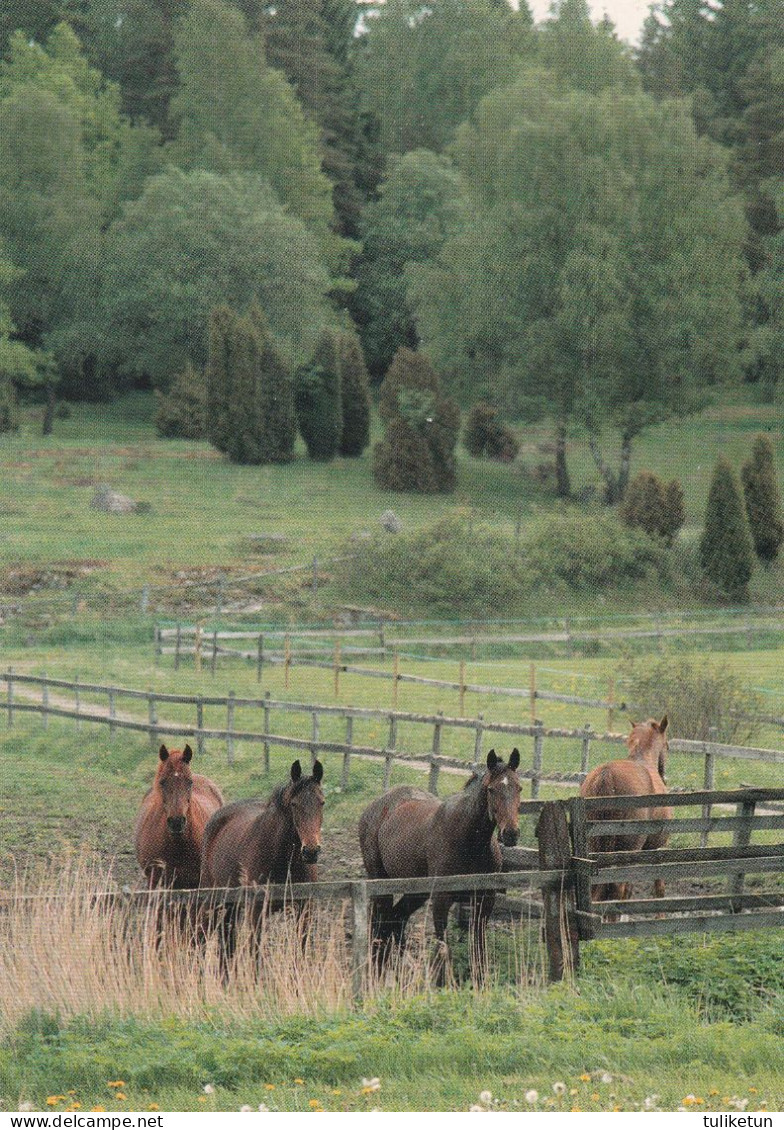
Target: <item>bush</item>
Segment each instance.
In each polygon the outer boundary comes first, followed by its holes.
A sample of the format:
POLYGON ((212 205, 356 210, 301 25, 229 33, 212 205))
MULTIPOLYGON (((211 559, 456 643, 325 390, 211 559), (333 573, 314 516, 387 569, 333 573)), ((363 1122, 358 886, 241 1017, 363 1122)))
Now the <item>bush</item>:
POLYGON ((167 395, 156 389, 157 409, 155 419, 156 430, 161 437, 168 438, 201 439, 206 436, 206 383, 204 373, 198 370, 189 362, 182 371, 174 379, 167 395))
POLYGON ((297 421, 310 458, 319 461, 329 461, 337 455, 343 428, 339 344, 337 336, 333 331, 327 330, 322 333, 311 362, 298 370, 295 377, 295 402, 297 421))
POLYGON ((586 514, 569 511, 549 519, 546 525, 526 542, 526 552, 533 570, 544 584, 551 588, 560 586, 579 591, 603 589, 645 577, 652 568, 662 573, 667 569, 666 552, 642 532, 629 528, 614 515, 605 513, 586 514))
POLYGON ((683 488, 677 479, 666 484, 656 475, 646 470, 638 474, 629 485, 619 512, 622 519, 629 527, 639 527, 650 536, 661 537, 667 545, 672 545, 675 536, 685 522, 685 508, 683 488))
POLYGON ((709 489, 703 534, 700 543, 700 559, 703 572, 722 592, 735 599, 747 599, 747 586, 753 571, 754 551, 739 485, 731 466, 721 457, 717 462, 709 489))
POLYGON ((16 390, 12 381, 7 379, 0 379, 0 434, 11 431, 17 431, 19 426, 18 403, 16 390))
POLYGON ((531 586, 531 573, 520 554, 515 552, 514 539, 483 523, 472 523, 465 514, 455 513, 412 533, 380 533, 362 547, 362 553, 347 565, 344 580, 357 597, 375 602, 415 603, 441 614, 483 617, 505 613, 531 586))
POLYGON ((370 436, 370 398, 368 373, 359 340, 355 333, 342 333, 339 340, 339 351, 342 415, 342 430, 338 449, 341 457, 359 457, 368 445, 370 436))
POLYGON ((782 518, 781 500, 776 479, 772 444, 767 436, 761 434, 754 441, 751 458, 744 465, 741 471, 746 513, 756 554, 759 559, 766 563, 772 562, 777 556, 784 537, 784 522, 782 518))
POLYGON ((626 662, 619 673, 624 685, 624 696, 631 705, 633 717, 661 716, 666 713, 669 719, 669 732, 677 737, 695 740, 709 740, 715 734, 715 740, 731 744, 744 744, 758 732, 759 723, 738 717, 738 714, 755 715, 761 712, 761 701, 746 683, 724 665, 711 667, 700 661, 699 666, 686 658, 663 657, 655 660, 648 658, 626 662))
POLYGON ((466 450, 475 457, 486 457, 503 462, 512 462, 519 451, 519 443, 510 429, 502 424, 498 418, 498 410, 485 402, 479 402, 472 407, 467 420, 463 441, 466 450))
POLYGON ((455 448, 459 431, 460 415, 456 404, 442 395, 438 376, 430 363, 421 355, 407 349, 399 349, 380 390, 380 414, 386 429, 385 439, 374 450, 374 475, 380 486, 396 490, 415 490, 424 493, 447 492, 453 490, 456 484, 455 448))

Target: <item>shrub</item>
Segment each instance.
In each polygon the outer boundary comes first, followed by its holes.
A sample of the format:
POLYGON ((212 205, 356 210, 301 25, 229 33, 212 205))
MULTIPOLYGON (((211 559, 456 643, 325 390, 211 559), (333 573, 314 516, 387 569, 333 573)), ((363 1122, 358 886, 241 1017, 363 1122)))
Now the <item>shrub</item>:
POLYGON ((498 418, 498 410, 485 402, 479 402, 472 407, 467 420, 463 441, 466 450, 475 457, 486 457, 504 462, 512 462, 519 451, 519 443, 510 429, 502 424, 498 418))
POLYGON ((290 369, 273 344, 266 319, 259 305, 253 302, 249 310, 249 316, 255 327, 260 341, 258 360, 258 387, 256 392, 258 408, 258 424, 263 436, 263 462, 279 464, 292 460, 297 432, 294 399, 294 385, 290 369))
POLYGON ((620 510, 620 516, 627 525, 643 529, 648 535, 660 537, 670 546, 685 520, 685 508, 683 488, 677 479, 665 484, 657 475, 643 470, 630 483, 620 510))
POLYGON ((412 533, 380 533, 363 545, 361 554, 346 566, 345 582, 358 597, 376 602, 400 601, 409 606, 412 602, 442 614, 484 617, 505 612, 532 586, 530 571, 521 555, 515 552, 514 539, 486 524, 471 522, 465 514, 454 513, 412 533))
POLYGON ((18 430, 19 425, 17 393, 13 381, 7 379, 0 379, 0 434, 18 430))
POLYGON ((343 418, 342 414, 339 345, 337 334, 327 329, 322 334, 317 344, 313 359, 298 370, 295 379, 295 402, 297 421, 310 458, 314 460, 329 461, 337 455, 343 428, 343 418))
POLYGON ((784 535, 781 500, 776 479, 772 444, 767 436, 761 434, 755 440, 750 458, 743 466, 741 472, 746 512, 756 555, 763 562, 770 563, 777 557, 784 535))
POLYGON ((569 511, 549 518, 547 524, 527 541, 526 550, 532 569, 547 587, 560 586, 579 591, 602 589, 644 577, 653 567, 663 573, 667 564, 665 551, 642 532, 628 527, 613 514, 601 513, 584 514, 569 511))
POLYGON ((631 705, 633 717, 660 716, 666 712, 670 721, 669 730, 676 737, 698 740, 709 740, 715 733, 715 739, 730 744, 743 744, 757 733, 760 723, 737 716, 760 714, 761 701, 745 682, 724 665, 708 666, 701 660, 698 665, 685 658, 663 657, 654 660, 647 658, 625 663, 620 673, 624 684, 624 696, 631 705))
POLYGON ((342 428, 338 450, 340 455, 346 457, 359 457, 368 445, 370 436, 370 398, 368 373, 359 340, 356 333, 344 333, 340 335, 339 350, 342 414, 342 428))
POLYGON ((430 363, 421 355, 407 349, 399 349, 380 390, 380 414, 386 429, 385 439, 374 450, 374 475, 381 486, 396 490, 414 490, 427 493, 452 491, 456 484, 455 447, 459 431, 460 415, 456 404, 442 395, 438 376, 430 363))
POLYGON ((206 433, 206 383, 204 373, 196 369, 189 361, 183 370, 174 379, 167 395, 156 389, 157 409, 155 419, 155 427, 160 436, 167 438, 202 439, 206 433))
POLYGON ((700 543, 700 560, 704 574, 723 592, 736 599, 747 599, 747 586, 753 571, 754 551, 737 478, 727 461, 721 457, 717 462, 710 485, 706 508, 704 531, 700 543))

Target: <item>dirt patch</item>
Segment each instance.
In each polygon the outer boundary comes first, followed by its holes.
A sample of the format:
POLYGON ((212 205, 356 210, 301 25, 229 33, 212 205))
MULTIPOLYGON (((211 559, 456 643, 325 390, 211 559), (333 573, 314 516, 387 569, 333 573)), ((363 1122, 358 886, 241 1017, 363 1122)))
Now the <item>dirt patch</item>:
POLYGON ((98 570, 107 568, 109 563, 103 560, 88 559, 79 561, 68 561, 54 562, 39 566, 26 563, 11 564, 0 571, 0 588, 6 595, 21 596, 45 590, 64 590, 98 570))

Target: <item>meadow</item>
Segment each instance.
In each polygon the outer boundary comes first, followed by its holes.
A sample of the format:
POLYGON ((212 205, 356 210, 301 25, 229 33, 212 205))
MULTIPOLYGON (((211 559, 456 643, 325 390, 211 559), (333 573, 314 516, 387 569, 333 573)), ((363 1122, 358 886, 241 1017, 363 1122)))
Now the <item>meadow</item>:
MULTIPOLYGON (((494 930, 494 980, 481 991, 461 982, 442 992, 430 984, 426 936, 408 967, 354 1003, 340 917, 323 924, 321 950, 293 960, 287 976, 246 974, 226 990, 209 959, 174 947, 162 958, 139 916, 96 916, 89 899, 96 890, 137 883, 130 835, 135 811, 154 770, 154 754, 143 736, 89 725, 17 714, 10 730, 0 721, 0 888, 48 896, 2 919, 5 992, 0 993, 0 1107, 196 1110, 467 1110, 472 1104, 494 1109, 625 1110, 776 1110, 784 1104, 784 970, 779 936, 768 933, 588 945, 578 983, 548 987, 536 922, 494 930)), ((374 529, 389 507, 412 529, 461 508, 513 532, 547 521, 555 503, 527 469, 540 460, 545 431, 522 428, 523 465, 510 468, 461 456, 457 498, 394 496, 374 486, 367 457, 320 465, 299 457, 287 468, 242 468, 225 463, 207 445, 155 439, 150 398, 138 394, 110 407, 79 406, 44 440, 31 413, 18 433, 0 437, 0 510, 5 535, 1 587, 28 610, 0 628, 3 665, 21 671, 186 694, 257 696, 268 690, 274 699, 392 708, 391 682, 344 675, 336 701, 331 671, 293 667, 288 688, 281 667, 266 666, 259 685, 253 662, 221 660, 214 675, 154 654, 152 624, 172 611, 155 589, 204 573, 246 573, 340 555, 351 535, 374 529), (149 513, 121 517, 89 509, 91 494, 101 482, 150 504, 149 513), (90 609, 94 596, 140 590, 151 585, 151 608, 109 618, 90 609), (273 558, 256 552, 248 538, 257 533, 282 534, 286 542, 273 558), (36 573, 36 590, 26 597, 12 589, 36 573), (42 606, 54 597, 64 601, 56 616, 42 606)), ((688 506, 684 542, 696 539, 713 461, 721 450, 739 465, 759 430, 771 433, 782 470, 784 442, 774 407, 738 400, 687 422, 663 424, 641 437, 634 465, 682 477, 688 506)), ((624 671, 653 645, 600 646, 598 655, 520 648, 426 656, 413 645, 400 658, 407 672, 453 681, 463 657, 467 681, 525 688, 534 661, 540 688, 604 698, 611 682, 622 698, 624 671)), ((784 641, 774 633, 757 638, 668 645, 663 654, 690 654, 703 665, 726 665, 760 695, 768 713, 784 715, 784 641)), ((352 875, 358 863, 354 829, 358 813, 382 788, 382 766, 354 759, 349 787, 341 790, 339 761, 326 758, 325 874, 352 875)), ((648 583, 545 605, 522 594, 512 616, 632 617, 639 613, 701 613, 709 607, 702 593, 684 597, 648 583)), ((293 575, 260 592, 253 623, 326 623, 352 596, 327 577, 314 595, 308 575, 293 575)), ((202 770, 219 781, 228 799, 265 794, 288 773, 292 753, 273 747, 268 778, 257 746, 237 745, 231 766, 221 743, 207 743, 202 770)), ((457 692, 403 684, 398 709, 458 714, 457 692)), ((468 693, 464 713, 501 721, 528 721, 527 701, 468 693)), ((543 702, 537 713, 547 726, 607 726, 607 710, 543 702)), ((718 765, 716 787, 780 783, 775 766, 727 761, 718 765)), ((758 606, 781 601, 781 565, 755 575, 751 596, 758 606)), ((673 754, 669 779, 685 788, 700 784, 701 766, 673 754)), ((573 769, 574 746, 547 743, 544 766, 573 769)), ((457 731, 445 735, 442 753, 470 760, 473 745, 457 731)), ((357 722, 354 741, 383 744, 383 722, 357 722)), ((581 443, 569 449, 576 480, 592 481, 581 443)), ((781 749, 781 728, 762 724, 753 744, 781 749)), ((309 719, 287 715, 286 732, 309 737, 309 719)), ((395 767, 392 780, 425 782, 421 771, 395 767)), ((192 724, 192 710, 172 705, 165 718, 192 724)), ((237 710, 236 726, 258 727, 258 716, 237 710)), ((282 924, 276 937, 281 953, 292 953, 282 924)), ((458 774, 440 778, 445 791, 462 786, 458 774)), ((618 752, 597 743, 591 762, 618 752)), ((388 611, 421 618, 424 609, 399 607, 388 611)), ((224 718, 206 708, 205 723, 219 726, 224 718)), ((398 744, 417 753, 413 731, 398 744)), ((564 796, 565 790, 545 785, 542 796, 564 796)))

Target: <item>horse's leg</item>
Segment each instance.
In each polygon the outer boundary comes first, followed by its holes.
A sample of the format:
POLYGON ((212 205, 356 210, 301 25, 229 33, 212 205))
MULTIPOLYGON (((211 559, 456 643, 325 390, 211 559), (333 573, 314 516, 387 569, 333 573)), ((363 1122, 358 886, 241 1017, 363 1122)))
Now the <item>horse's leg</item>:
POLYGON ((392 935, 400 948, 404 948, 405 930, 408 921, 413 913, 426 904, 428 898, 427 894, 409 894, 401 897, 395 905, 392 914, 393 926, 392 935))
POLYGON ((435 964, 435 982, 438 987, 445 985, 447 967, 450 966, 450 960, 448 947, 446 939, 446 931, 449 911, 454 898, 452 894, 445 892, 432 896, 432 910, 434 930, 438 948, 435 964))

